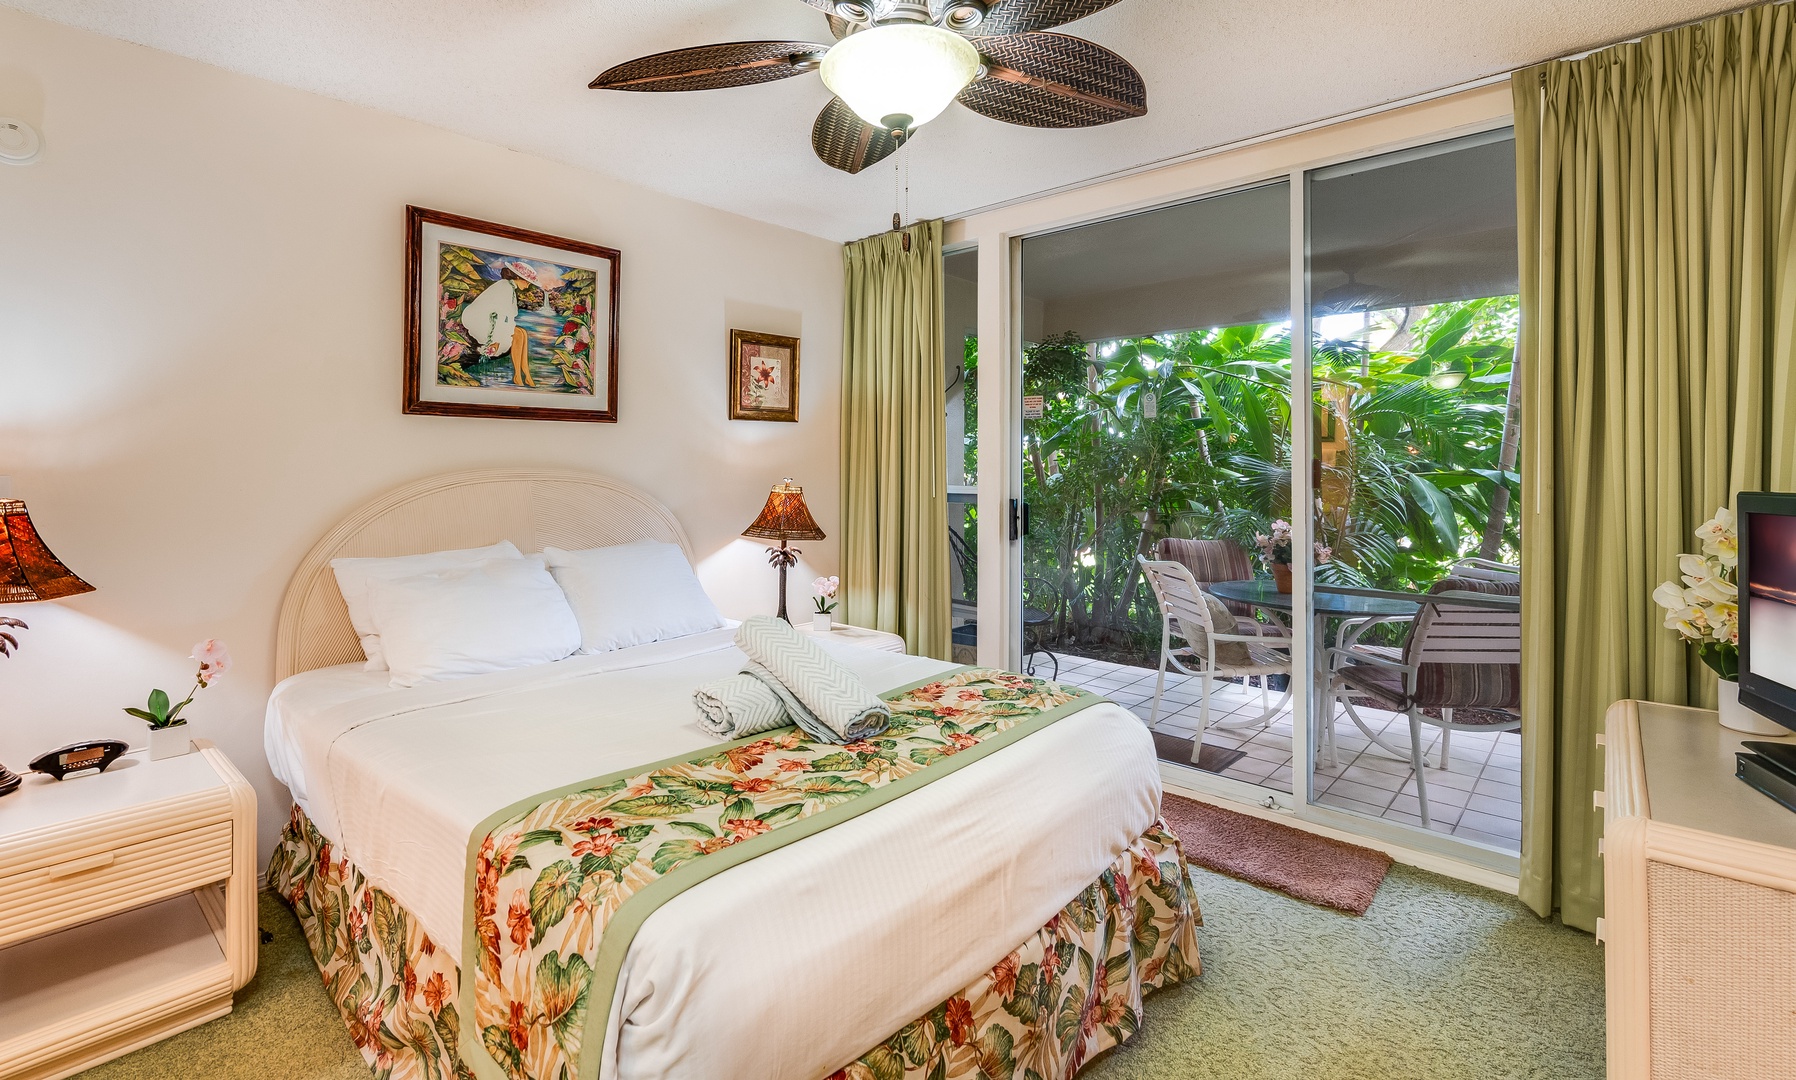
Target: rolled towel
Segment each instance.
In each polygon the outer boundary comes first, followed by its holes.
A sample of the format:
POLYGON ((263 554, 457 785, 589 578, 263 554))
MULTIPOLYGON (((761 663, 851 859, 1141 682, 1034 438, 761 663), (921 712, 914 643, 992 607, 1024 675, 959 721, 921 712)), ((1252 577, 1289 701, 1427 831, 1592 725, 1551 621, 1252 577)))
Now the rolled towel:
POLYGON ((749 674, 739 674, 701 686, 695 693, 694 700, 700 714, 700 724, 708 732, 724 739, 742 738, 791 724, 792 720, 781 697, 762 680, 749 674))
POLYGON ((793 721, 816 739, 844 744, 861 740, 885 730, 890 720, 889 708, 859 678, 782 620, 760 615, 741 623, 734 641, 751 662, 748 672, 767 680, 784 701, 793 721))

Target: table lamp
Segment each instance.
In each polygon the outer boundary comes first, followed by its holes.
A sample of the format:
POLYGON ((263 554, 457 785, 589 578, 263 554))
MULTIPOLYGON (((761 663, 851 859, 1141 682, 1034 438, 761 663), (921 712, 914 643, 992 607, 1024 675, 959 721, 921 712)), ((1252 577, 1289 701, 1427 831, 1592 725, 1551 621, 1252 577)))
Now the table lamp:
MULTIPOLYGON (((0 498, 0 605, 53 600, 92 591, 93 587, 74 574, 44 544, 31 521, 24 501, 0 498)), ((0 764, 0 796, 19 788, 20 778, 0 764)))
POLYGON ((780 546, 769 551, 769 563, 779 570, 778 617, 790 623, 786 601, 786 581, 788 569, 796 563, 801 550, 787 546, 790 540, 821 540, 826 536, 812 517, 804 501, 802 489, 788 477, 772 488, 768 500, 758 516, 742 535, 756 538, 780 541, 780 546))

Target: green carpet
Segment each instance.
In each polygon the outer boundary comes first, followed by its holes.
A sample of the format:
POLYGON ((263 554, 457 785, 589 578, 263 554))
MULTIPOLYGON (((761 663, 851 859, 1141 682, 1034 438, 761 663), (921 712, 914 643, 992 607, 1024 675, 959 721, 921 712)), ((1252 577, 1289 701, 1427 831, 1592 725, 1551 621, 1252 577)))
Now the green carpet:
MULTIPOLYGON (((1520 1080, 1599 1080, 1603 1075, 1603 989, 1600 948, 1589 936, 1538 920, 1512 898, 1399 865, 1393 868, 1366 916, 1355 919, 1194 868, 1206 922, 1200 934, 1205 973, 1196 983, 1149 996, 1144 1031, 1081 1072, 1081 1080, 1520 1080)), ((89 1080, 365 1080, 369 1075, 325 993, 294 918, 282 903, 264 894, 260 921, 276 938, 262 949, 258 973, 229 1016, 83 1074, 89 1080)))

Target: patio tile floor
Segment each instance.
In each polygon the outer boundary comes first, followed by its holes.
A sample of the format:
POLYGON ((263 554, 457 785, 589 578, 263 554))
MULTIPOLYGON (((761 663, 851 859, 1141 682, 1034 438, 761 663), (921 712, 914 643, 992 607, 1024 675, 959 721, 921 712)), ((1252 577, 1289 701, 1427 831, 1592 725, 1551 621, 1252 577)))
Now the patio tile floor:
MULTIPOLYGON (((1519 850, 1521 815, 1519 780, 1520 733, 1455 732, 1451 738, 1449 769, 1428 768, 1426 777, 1432 830, 1512 851, 1519 850)), ((1419 804, 1409 761, 1394 759, 1370 744, 1343 714, 1336 720, 1337 769, 1319 761, 1314 778, 1318 803, 1420 827, 1419 804)), ((1289 794, 1291 789, 1291 710, 1283 709, 1264 727, 1244 726, 1262 713, 1260 689, 1217 681, 1211 684, 1211 724, 1204 743, 1244 753, 1220 774, 1289 794)), ((1059 680, 1104 694, 1149 722, 1156 673, 1151 669, 1062 654, 1059 680)), ((1199 680, 1169 671, 1154 731, 1187 740, 1196 734, 1201 710, 1199 680)), ((1362 707, 1361 714, 1371 728, 1393 746, 1403 748, 1408 742, 1407 718, 1362 707)), ((1425 754, 1432 763, 1440 736, 1439 728, 1423 726, 1425 754)), ((1268 693, 1268 706, 1283 695, 1268 693)))

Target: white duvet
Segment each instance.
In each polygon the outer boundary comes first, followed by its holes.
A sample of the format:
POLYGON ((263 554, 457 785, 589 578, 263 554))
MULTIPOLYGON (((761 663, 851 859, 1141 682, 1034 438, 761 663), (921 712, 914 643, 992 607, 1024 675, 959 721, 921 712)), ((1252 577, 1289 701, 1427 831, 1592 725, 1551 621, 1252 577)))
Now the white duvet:
MULTIPOLYGON (((664 905, 641 926, 620 974, 601 1071, 605 1078, 817 1080, 840 1068, 980 975, 1046 922, 1156 820, 1161 792, 1151 738, 1133 714, 1108 703, 1089 708, 901 799, 701 883, 664 905)), ((677 640, 409 689, 389 688, 386 674, 348 665, 296 675, 275 688, 264 737, 271 766, 322 833, 368 877, 416 916, 435 942, 460 958, 468 835, 490 812, 535 793, 715 744, 698 725, 691 695, 698 684, 739 671, 744 659, 724 629, 677 640)), ((948 669, 942 662, 823 642, 878 693, 948 669)))

